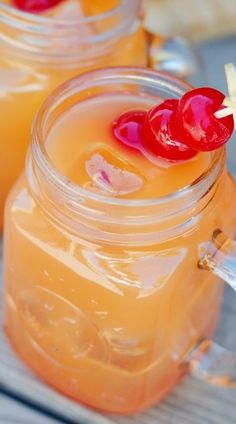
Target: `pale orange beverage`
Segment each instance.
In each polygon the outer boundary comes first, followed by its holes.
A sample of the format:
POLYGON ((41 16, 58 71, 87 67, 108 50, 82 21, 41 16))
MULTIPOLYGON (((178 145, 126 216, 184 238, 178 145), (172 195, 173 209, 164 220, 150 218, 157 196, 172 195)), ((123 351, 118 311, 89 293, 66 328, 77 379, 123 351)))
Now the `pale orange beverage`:
POLYGON ((25 13, 13 7, 13 3, 8 0, 0 3, 0 45, 1 49, 0 68, 0 203, 0 230, 2 226, 3 205, 10 188, 24 166, 24 159, 30 137, 30 128, 35 112, 50 92, 61 83, 71 77, 91 69, 107 66, 122 65, 144 66, 147 64, 146 37, 140 21, 140 0, 111 0, 107 2, 96 1, 91 2, 87 0, 66 0, 55 7, 41 14, 35 14, 25 13))
POLYGON ((235 196, 235 186, 225 170, 224 152, 198 154, 194 159, 176 164, 152 159, 125 147, 113 138, 111 127, 113 120, 124 112, 135 109, 148 109, 165 97, 177 97, 190 88, 186 84, 150 71, 118 68, 90 73, 68 83, 54 93, 41 110, 34 125, 31 147, 27 158, 25 171, 12 190, 7 203, 4 253, 5 305, 5 327, 10 340, 17 353, 40 378, 64 394, 97 409, 114 413, 129 414, 145 409, 165 396, 176 384, 186 371, 185 363, 187 354, 202 338, 211 336, 216 328, 222 299, 222 284, 210 271, 202 270, 198 265, 201 252, 211 240, 214 229, 220 228, 232 237, 235 230, 235 220, 232 200, 235 196), (104 177, 103 170, 109 173, 109 181, 104 177))

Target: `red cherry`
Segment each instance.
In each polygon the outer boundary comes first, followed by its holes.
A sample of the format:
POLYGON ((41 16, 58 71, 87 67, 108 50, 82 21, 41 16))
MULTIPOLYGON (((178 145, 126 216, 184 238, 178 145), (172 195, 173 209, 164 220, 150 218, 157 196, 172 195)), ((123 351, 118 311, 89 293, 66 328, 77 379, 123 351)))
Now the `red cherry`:
POLYGON ((187 93, 180 99, 179 103, 177 119, 178 119, 178 125, 177 129, 179 138, 190 147, 198 151, 209 151, 217 149, 226 143, 232 134, 234 128, 234 124, 232 115, 219 119, 214 114, 217 110, 221 109, 225 96, 220 92, 212 88, 203 87, 192 90, 187 93))
POLYGON ((26 12, 33 13, 39 13, 51 8, 55 6, 61 2, 63 0, 13 0, 13 4, 19 9, 26 12))
POLYGON ((153 108, 147 113, 142 130, 143 146, 152 153, 171 161, 186 160, 191 158, 196 155, 196 151, 193 150, 185 144, 176 135, 176 127, 178 124, 176 120, 176 111, 178 107, 179 101, 175 99, 170 99, 153 108))
POLYGON ((145 119, 146 113, 145 111, 131 111, 123 114, 117 119, 113 123, 113 133, 115 138, 127 146, 140 150, 141 146, 141 129, 145 119))

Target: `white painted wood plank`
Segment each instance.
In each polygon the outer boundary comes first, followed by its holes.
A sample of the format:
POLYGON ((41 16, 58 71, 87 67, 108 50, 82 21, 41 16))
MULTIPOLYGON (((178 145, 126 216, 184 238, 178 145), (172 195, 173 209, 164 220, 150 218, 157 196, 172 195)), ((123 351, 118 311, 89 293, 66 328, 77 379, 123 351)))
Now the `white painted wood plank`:
POLYGON ((42 414, 37 411, 27 407, 16 401, 0 393, 0 424, 60 424, 59 421, 53 419, 46 416, 42 414))

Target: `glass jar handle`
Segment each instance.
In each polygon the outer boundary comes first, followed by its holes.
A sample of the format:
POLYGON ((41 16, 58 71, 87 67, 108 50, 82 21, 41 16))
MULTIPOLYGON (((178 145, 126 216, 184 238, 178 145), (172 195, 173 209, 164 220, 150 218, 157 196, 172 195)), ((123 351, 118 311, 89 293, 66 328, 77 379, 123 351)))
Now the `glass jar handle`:
MULTIPOLYGON (((198 343, 188 354, 186 358, 186 363, 191 373, 196 376, 212 384, 228 387, 236 387, 236 353, 227 350, 221 346, 208 339, 201 339, 198 343)), ((214 231, 211 244, 206 248, 201 256, 199 263, 199 267, 206 270, 209 270, 222 279, 236 292, 236 242, 233 241, 225 236, 221 230, 218 229, 214 231)))
POLYGON ((195 85, 198 85, 204 81, 203 69, 200 56, 198 52, 188 40, 180 36, 164 37, 157 35, 149 35, 149 43, 148 58, 150 67, 157 70, 166 72, 182 79, 186 80, 195 85))

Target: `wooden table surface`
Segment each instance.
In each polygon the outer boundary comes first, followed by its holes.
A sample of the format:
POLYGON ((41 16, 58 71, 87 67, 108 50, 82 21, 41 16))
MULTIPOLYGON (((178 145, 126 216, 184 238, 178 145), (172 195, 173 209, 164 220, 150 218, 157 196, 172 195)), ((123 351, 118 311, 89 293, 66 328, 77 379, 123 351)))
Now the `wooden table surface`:
MULTIPOLYGON (((189 376, 177 387, 175 391, 157 406, 144 413, 134 417, 114 417, 101 415, 85 408, 65 398, 49 388, 35 378, 20 362, 11 350, 2 331, 0 331, 0 424, 57 424, 61 423, 88 424, 201 424, 236 424, 236 389, 222 389, 210 386, 189 376)), ((223 69, 223 64, 232 61, 236 63, 236 37, 201 45, 200 50, 206 65, 205 70, 208 84, 216 87, 225 91, 226 87, 223 69)), ((222 343, 231 350, 236 350, 235 316, 236 312, 236 299, 230 290, 226 290, 221 324, 216 336, 217 341, 222 343)), ((236 175, 236 136, 228 147, 230 167, 236 175)))

